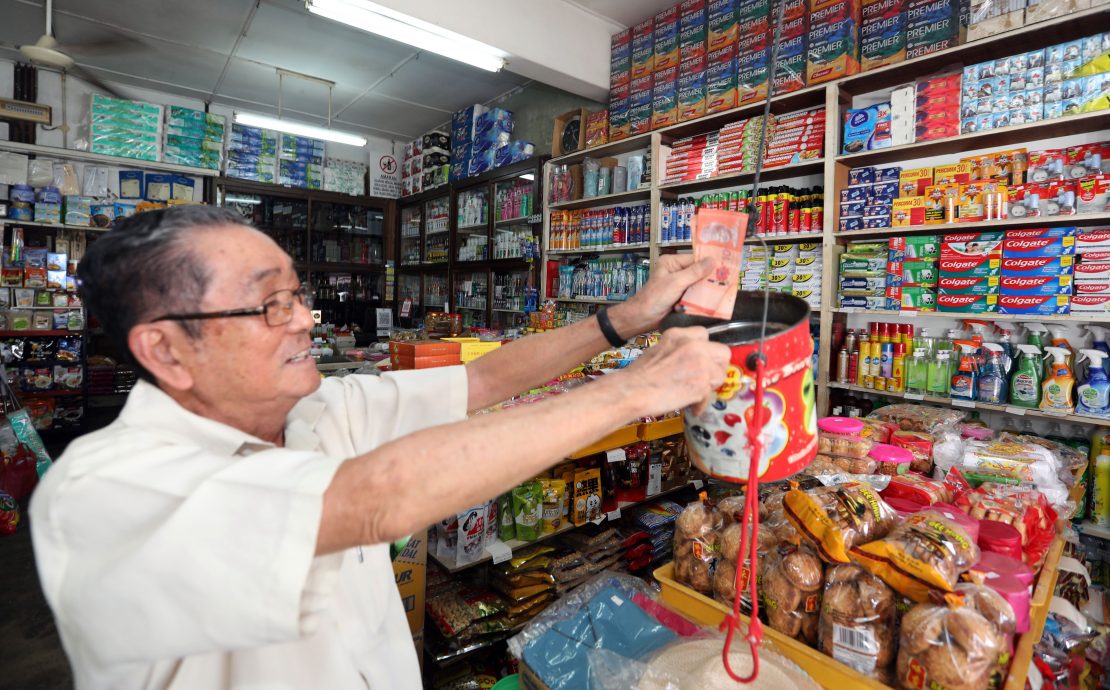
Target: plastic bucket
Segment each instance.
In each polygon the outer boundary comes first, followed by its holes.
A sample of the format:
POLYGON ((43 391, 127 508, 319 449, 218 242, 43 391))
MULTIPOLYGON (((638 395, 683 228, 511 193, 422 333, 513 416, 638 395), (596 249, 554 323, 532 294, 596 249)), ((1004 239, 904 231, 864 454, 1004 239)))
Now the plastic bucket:
MULTIPOLYGON (((809 330, 809 306, 804 300, 790 295, 770 294, 763 366, 764 447, 759 464, 759 481, 772 481, 786 478, 802 470, 815 458, 817 446, 817 425, 812 367, 813 342, 809 330)), ((764 301, 764 293, 740 291, 730 322, 676 313, 664 318, 663 327, 706 326, 710 331, 710 339, 730 345, 732 354, 726 382, 717 392, 716 399, 698 416, 689 408, 684 412, 685 432, 692 461, 704 472, 721 480, 747 482, 751 456, 747 435, 748 425, 756 421, 754 408, 755 356, 759 350, 764 301)))

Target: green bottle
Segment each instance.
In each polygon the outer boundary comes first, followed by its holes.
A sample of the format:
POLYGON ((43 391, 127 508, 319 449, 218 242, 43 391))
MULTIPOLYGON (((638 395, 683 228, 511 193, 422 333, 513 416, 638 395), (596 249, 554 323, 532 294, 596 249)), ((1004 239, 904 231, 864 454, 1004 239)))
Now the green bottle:
POLYGON ((944 397, 948 395, 952 372, 950 357, 950 351, 942 350, 937 353, 935 357, 928 365, 927 380, 927 389, 930 394, 944 397))
POLYGON ((1034 409, 1039 407, 1041 396, 1041 376, 1038 370, 1038 364, 1042 362, 1041 350, 1037 346, 1030 344, 1020 344, 1016 346, 1021 354, 1011 379, 1010 392, 1010 404, 1020 407, 1034 409))
POLYGON ((919 348, 914 351, 913 356, 908 363, 906 367, 906 382, 905 387, 907 393, 923 394, 927 391, 929 363, 925 349, 919 348))
MULTIPOLYGON (((1033 345, 1043 352, 1046 344, 1048 330, 1044 325, 1033 322, 1028 322, 1021 324, 1028 330, 1028 344, 1033 345)), ((1043 381, 1045 374, 1043 355, 1035 363, 1039 379, 1043 381)))

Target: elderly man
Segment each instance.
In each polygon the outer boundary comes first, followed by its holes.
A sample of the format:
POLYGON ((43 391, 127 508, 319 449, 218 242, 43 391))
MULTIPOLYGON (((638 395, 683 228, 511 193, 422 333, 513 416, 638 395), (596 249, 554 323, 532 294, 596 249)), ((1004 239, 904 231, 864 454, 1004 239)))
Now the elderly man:
POLYGON ((688 287, 708 272, 688 258, 666 257, 639 295, 598 318, 518 341, 465 366, 320 381, 310 352, 311 296, 299 282, 292 261, 271 239, 220 208, 188 206, 137 214, 95 242, 77 270, 88 307, 142 376, 114 424, 74 441, 40 485, 29 511, 38 566, 79 690, 139 688, 393 690, 421 687, 415 652, 392 576, 388 543, 504 491, 630 420, 700 402, 724 381, 729 351, 699 328, 671 332, 628 370, 549 401, 467 420, 465 413, 498 402, 571 368, 617 340, 655 327, 688 287))

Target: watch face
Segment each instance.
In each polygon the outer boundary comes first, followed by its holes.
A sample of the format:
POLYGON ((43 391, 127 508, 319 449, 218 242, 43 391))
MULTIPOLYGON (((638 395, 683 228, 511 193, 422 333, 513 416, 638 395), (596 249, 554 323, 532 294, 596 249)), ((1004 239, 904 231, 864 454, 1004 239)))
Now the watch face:
POLYGON ((578 149, 579 135, 580 134, 581 120, 580 116, 573 116, 563 127, 561 138, 561 145, 564 153, 572 152, 578 149))

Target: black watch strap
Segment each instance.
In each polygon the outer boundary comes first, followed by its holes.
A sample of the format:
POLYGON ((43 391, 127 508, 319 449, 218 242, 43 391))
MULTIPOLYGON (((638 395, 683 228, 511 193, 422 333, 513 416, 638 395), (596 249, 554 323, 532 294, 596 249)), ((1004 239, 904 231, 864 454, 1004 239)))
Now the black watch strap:
POLYGON ((620 336, 614 327, 607 313, 607 307, 598 310, 596 315, 599 326, 602 333, 612 347, 617 348, 621 347, 627 342, 626 339, 620 336))

